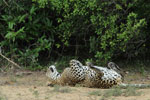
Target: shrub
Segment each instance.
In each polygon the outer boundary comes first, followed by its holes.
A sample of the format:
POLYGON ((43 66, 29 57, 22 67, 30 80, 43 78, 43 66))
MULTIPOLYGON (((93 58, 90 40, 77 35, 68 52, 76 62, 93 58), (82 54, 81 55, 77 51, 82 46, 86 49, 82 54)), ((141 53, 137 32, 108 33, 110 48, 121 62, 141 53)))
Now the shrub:
MULTIPOLYGON (((149 53, 148 30, 149 23, 147 23, 149 19, 149 11, 147 10, 145 11, 143 6, 140 8, 139 6, 142 1, 134 0, 130 1, 126 0, 121 1, 117 0, 55 0, 20 0, 22 1, 14 0, 10 0, 6 1, 1 1, 0 6, 1 7, 0 12, 0 31, 1 29, 0 38, 1 42, 0 43, 4 54, 14 60, 21 65, 31 69, 40 69, 44 68, 41 65, 46 61, 53 60, 57 60, 57 58, 61 58, 64 56, 75 57, 79 59, 92 59, 98 63, 105 63, 109 60, 116 58, 120 58, 124 57, 129 58, 136 57, 145 54, 149 53)), ((146 4, 147 9, 150 8, 146 3, 142 2, 142 5, 146 4)))

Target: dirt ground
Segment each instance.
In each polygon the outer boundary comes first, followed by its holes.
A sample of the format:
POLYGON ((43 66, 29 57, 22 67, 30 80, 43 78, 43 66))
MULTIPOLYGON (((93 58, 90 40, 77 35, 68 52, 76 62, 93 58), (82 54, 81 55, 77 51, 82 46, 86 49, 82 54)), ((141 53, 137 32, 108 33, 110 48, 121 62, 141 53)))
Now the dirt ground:
MULTIPOLYGON (((4 73, 6 74, 1 73, 0 76, 0 100, 150 100, 150 88, 142 89, 127 90, 125 89, 103 89, 89 88, 77 86, 73 87, 66 86, 64 87, 60 86, 56 86, 52 87, 46 85, 48 81, 47 77, 45 76, 45 72, 30 72, 26 71, 24 72, 15 73, 9 74, 4 73)), ((130 73, 126 76, 125 77, 125 83, 141 83, 150 84, 150 75, 142 75, 138 73, 133 73, 135 74, 130 73)))

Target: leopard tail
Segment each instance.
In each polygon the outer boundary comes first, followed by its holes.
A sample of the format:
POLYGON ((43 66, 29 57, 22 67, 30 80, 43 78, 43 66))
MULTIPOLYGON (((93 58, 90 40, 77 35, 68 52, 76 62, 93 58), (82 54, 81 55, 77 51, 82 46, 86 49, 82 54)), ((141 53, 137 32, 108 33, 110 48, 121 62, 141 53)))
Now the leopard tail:
POLYGON ((120 83, 122 84, 117 85, 122 88, 126 88, 131 87, 144 89, 145 88, 150 88, 150 84, 130 84, 120 83))

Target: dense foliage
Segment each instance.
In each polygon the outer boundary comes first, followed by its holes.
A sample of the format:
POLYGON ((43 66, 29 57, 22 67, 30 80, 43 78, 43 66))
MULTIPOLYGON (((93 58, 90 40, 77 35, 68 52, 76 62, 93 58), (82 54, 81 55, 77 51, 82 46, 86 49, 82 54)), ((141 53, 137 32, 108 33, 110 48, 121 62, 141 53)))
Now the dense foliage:
POLYGON ((2 53, 14 60, 21 65, 26 67, 39 69, 45 61, 55 60, 68 57, 77 58, 83 60, 92 60, 98 63, 105 63, 108 61, 116 59, 124 59, 141 58, 148 59, 150 51, 150 46, 149 42, 150 34, 149 36, 150 16, 150 5, 148 1, 144 0, 31 0, 0 0, 0 45, 2 49, 2 53))

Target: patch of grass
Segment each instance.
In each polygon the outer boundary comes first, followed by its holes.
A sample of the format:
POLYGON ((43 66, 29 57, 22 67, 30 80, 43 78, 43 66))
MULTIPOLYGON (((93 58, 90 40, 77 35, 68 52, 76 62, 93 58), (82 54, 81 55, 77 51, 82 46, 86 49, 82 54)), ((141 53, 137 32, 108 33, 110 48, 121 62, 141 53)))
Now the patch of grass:
POLYGON ((58 85, 54 85, 54 87, 52 91, 54 92, 58 92, 60 90, 60 86, 58 85))
POLYGON ((131 100, 137 100, 135 99, 128 99, 131 100))
POLYGON ((0 97, 0 100, 6 100, 2 97, 0 97))
POLYGON ((121 96, 122 94, 122 89, 120 88, 116 88, 111 91, 113 92, 112 95, 115 96, 121 96))
POLYGON ((19 96, 21 96, 21 93, 16 94, 19 96))
MULTIPOLYGON (((89 97, 89 100, 97 100, 97 97, 95 96, 93 97, 89 97)), ((82 100, 82 99, 81 98, 81 100, 82 100)))
POLYGON ((54 89, 52 91, 54 92, 67 93, 71 92, 71 89, 68 87, 62 87, 58 85, 54 85, 54 89))
POLYGON ((119 87, 118 87, 108 90, 105 91, 101 99, 101 100, 105 100, 107 98, 114 96, 127 96, 125 97, 130 96, 140 96, 141 94, 141 92, 136 90, 138 90, 138 89, 134 87, 129 87, 126 89, 122 89, 119 87))
POLYGON ((0 97, 0 100, 6 100, 2 97, 0 97))
POLYGON ((33 96, 34 94, 36 98, 37 97, 38 99, 39 93, 36 89, 33 93, 33 96))
POLYGON ((111 100, 115 100, 113 97, 111 100))
POLYGON ((48 100, 49 98, 50 97, 45 97, 45 100, 48 100))
POLYGON ((101 96, 103 97, 99 99, 101 100, 107 100, 107 98, 103 96, 101 96))
POLYGON ((16 75, 16 78, 23 78, 23 75, 16 75))
POLYGON ((107 98, 113 96, 121 96, 123 92, 121 88, 117 87, 118 88, 114 88, 106 91, 106 92, 102 95, 107 98))
POLYGON ((0 100, 8 100, 5 95, 2 95, 0 91, 0 100))
POLYGON ((11 82, 17 82, 17 78, 13 76, 11 76, 9 77, 11 82))
POLYGON ((137 92, 138 88, 132 87, 128 87, 128 88, 124 90, 123 95, 124 96, 140 96, 142 92, 138 91, 137 92))
POLYGON ((80 84, 76 84, 75 87, 82 87, 82 85, 80 84))
POLYGON ((31 88, 29 88, 29 91, 32 92, 34 90, 31 88))
POLYGON ((61 88, 60 91, 62 93, 67 93, 71 92, 71 89, 67 87, 63 87, 65 88, 61 88))
POLYGON ((87 93, 90 95, 101 96, 102 95, 101 91, 94 91, 87 93))

